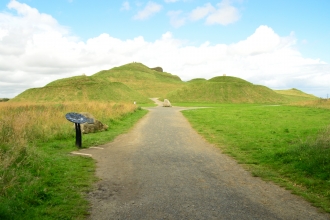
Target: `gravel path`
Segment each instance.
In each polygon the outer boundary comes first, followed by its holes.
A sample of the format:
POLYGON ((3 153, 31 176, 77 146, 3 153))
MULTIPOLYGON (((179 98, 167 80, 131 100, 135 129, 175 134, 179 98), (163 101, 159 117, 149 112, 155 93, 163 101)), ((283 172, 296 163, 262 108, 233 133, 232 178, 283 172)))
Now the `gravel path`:
POLYGON ((265 182, 259 178, 253 177, 232 159, 225 155, 218 149, 208 143, 192 129, 189 123, 180 112, 183 108, 172 107, 172 108, 155 107, 149 108, 150 112, 133 127, 129 133, 121 135, 112 142, 99 148, 80 150, 81 153, 91 154, 97 162, 97 176, 101 179, 95 186, 95 190, 87 195, 92 205, 90 219, 100 220, 107 219, 189 219, 208 219, 330 219, 329 215, 321 213, 302 199, 271 183, 265 182))

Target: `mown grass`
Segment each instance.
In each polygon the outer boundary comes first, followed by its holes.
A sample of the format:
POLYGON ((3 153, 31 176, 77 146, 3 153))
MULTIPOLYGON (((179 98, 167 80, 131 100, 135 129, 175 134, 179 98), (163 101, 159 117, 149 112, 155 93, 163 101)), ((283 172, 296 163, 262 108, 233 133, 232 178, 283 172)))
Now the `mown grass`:
POLYGON ((92 159, 70 155, 71 151, 76 150, 75 143, 75 134, 72 124, 65 119, 65 113, 70 112, 90 112, 104 123, 109 125, 109 130, 104 132, 83 135, 83 147, 101 144, 111 141, 117 135, 124 132, 147 112, 132 104, 123 104, 90 102, 88 103, 72 103, 56 104, 0 103, 0 219, 84 219, 88 213, 88 203, 85 196, 91 185, 96 180, 94 175, 95 163, 92 159))
MULTIPOLYGON (((223 152, 230 155, 252 172, 254 176, 259 176, 267 180, 271 180, 304 197, 317 206, 330 213, 330 121, 328 109, 321 108, 288 106, 229 104, 231 105, 218 105, 218 107, 185 111, 182 112, 189 120, 195 129, 209 141, 215 144, 221 148, 223 152)), ((196 105, 202 106, 205 104, 198 104, 196 105)))

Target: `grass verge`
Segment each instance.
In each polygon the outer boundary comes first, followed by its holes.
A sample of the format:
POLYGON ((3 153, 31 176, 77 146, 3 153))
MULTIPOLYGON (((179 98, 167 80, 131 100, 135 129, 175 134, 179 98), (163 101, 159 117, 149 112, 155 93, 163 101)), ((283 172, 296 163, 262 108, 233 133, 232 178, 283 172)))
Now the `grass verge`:
POLYGON ((320 207, 327 212, 330 212, 330 130, 329 110, 309 107, 252 105, 219 105, 218 107, 185 111, 182 112, 188 119, 196 130, 210 142, 215 144, 221 148, 223 152, 232 156, 245 167, 251 171, 253 175, 262 177, 266 180, 271 180, 312 202, 315 206, 320 207))
MULTIPOLYGON (((95 162, 90 158, 72 156, 69 152, 76 150, 75 143, 75 133, 70 122, 57 120, 60 125, 53 130, 46 129, 53 126, 51 114, 60 115, 64 118, 64 113, 74 108, 79 110, 79 106, 71 105, 37 105, 1 106, 2 113, 6 112, 8 114, 0 114, 0 184, 0 219, 85 219, 88 212, 89 205, 85 197, 92 184, 96 179, 94 174, 95 168, 95 162), (38 115, 42 118, 44 114, 50 119, 44 122, 44 126, 36 126, 37 120, 33 115, 38 115), (15 124, 15 119, 20 116, 19 123, 15 124), (36 120, 23 122, 31 118, 36 120), (40 113, 36 110, 42 109, 40 113), (48 111, 53 113, 48 115, 48 111), (57 133, 55 131, 62 130, 57 133)), ((104 123, 109 125, 109 130, 104 132, 83 135, 83 147, 87 147, 106 143, 114 139, 118 135, 125 132, 141 118, 146 114, 147 110, 135 109, 125 105, 117 104, 105 105, 101 108, 103 104, 93 104, 99 108, 95 115, 102 119, 104 123)), ((84 109, 88 108, 85 104, 84 109)))

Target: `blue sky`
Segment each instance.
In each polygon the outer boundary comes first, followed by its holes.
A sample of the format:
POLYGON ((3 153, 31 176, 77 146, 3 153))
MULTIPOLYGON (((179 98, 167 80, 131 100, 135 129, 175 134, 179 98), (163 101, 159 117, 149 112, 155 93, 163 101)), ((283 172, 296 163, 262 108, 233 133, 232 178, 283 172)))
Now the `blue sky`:
POLYGON ((274 89, 283 89, 296 88, 320 97, 330 96, 330 13, 330 1, 326 0, 228 0, 208 1, 186 0, 131 1, 85 0, 15 0, 7 1, 3 0, 0 4, 0 97, 13 97, 28 88, 43 86, 56 79, 83 74, 90 75, 103 69, 108 69, 134 61, 141 62, 150 67, 161 66, 166 71, 179 76, 184 80, 195 78, 209 78, 225 74, 242 78, 256 84, 264 85, 274 89))

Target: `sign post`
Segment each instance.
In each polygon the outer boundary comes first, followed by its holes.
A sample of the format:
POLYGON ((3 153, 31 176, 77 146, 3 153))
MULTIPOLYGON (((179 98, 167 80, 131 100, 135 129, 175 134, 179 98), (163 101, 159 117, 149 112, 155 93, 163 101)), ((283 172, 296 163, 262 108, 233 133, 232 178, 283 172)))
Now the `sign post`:
POLYGON ((80 124, 87 122, 88 120, 85 116, 78 113, 70 112, 71 113, 67 113, 66 116, 65 116, 68 121, 75 123, 76 137, 76 141, 75 145, 79 148, 83 147, 82 146, 82 140, 81 129, 80 124))

